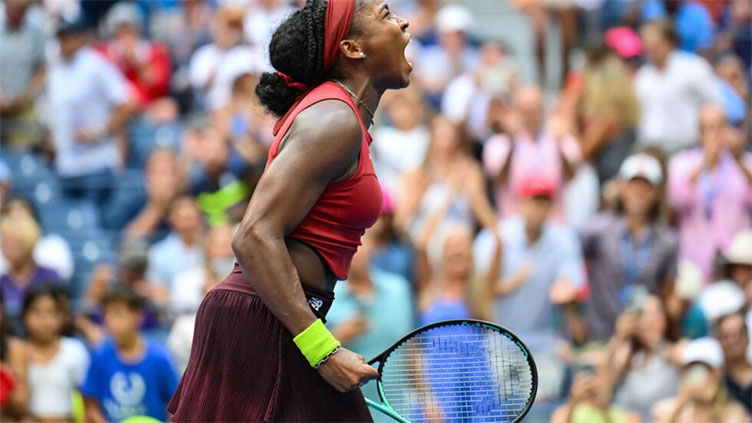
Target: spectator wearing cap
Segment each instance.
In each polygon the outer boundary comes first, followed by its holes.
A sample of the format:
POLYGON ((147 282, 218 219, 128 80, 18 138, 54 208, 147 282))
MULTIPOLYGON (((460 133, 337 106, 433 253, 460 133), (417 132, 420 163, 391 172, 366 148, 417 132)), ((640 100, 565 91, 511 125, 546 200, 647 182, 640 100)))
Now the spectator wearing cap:
POLYGON ((587 325, 591 336, 597 339, 607 340, 613 333, 616 319, 630 303, 636 287, 643 287, 653 295, 662 295, 667 287, 672 286, 676 273, 677 251, 677 238, 675 232, 660 220, 662 172, 658 160, 649 155, 642 153, 631 156, 625 160, 619 171, 620 187, 616 210, 602 213, 596 216, 582 232, 582 250, 589 267, 590 293, 585 310, 587 325))
POLYGON ((743 313, 736 313, 721 317, 717 323, 716 336, 723 349, 726 366, 726 370, 724 378, 730 396, 745 406, 748 414, 752 415, 752 363, 749 356, 750 339, 748 330, 743 313))
POLYGON ((586 282, 581 250, 576 234, 572 229, 554 222, 550 216, 554 207, 554 199, 559 188, 556 176, 543 172, 529 172, 519 179, 516 189, 520 199, 519 215, 500 220, 499 231, 504 244, 501 252, 495 249, 496 241, 492 231, 484 230, 476 238, 474 249, 477 272, 485 272, 490 268, 494 254, 502 254, 500 279, 491 287, 495 298, 493 309, 493 320, 518 334, 536 355, 536 360, 548 370, 540 373, 538 399, 542 402, 558 399, 564 368, 553 352, 565 334, 554 320, 561 306, 569 316, 569 305, 573 304, 579 291, 586 282))
POLYGON ((474 24, 474 18, 470 10, 465 6, 459 3, 444 5, 435 16, 435 24, 437 35, 437 44, 425 47, 419 51, 415 68, 415 78, 423 88, 429 102, 438 108, 442 93, 451 79, 472 69, 477 65, 478 53, 468 42, 469 33, 474 24))
POLYGON ((82 18, 71 21, 61 20, 57 33, 60 49, 60 59, 51 68, 47 87, 51 113, 50 129, 55 149, 56 168, 63 184, 65 194, 71 196, 82 196, 98 202, 104 202, 108 197, 114 170, 121 166, 126 149, 124 137, 124 127, 131 113, 126 82, 119 70, 89 46, 88 26, 82 18))
POLYGON ((642 43, 648 62, 638 70, 634 80, 635 89, 640 104, 641 116, 638 131, 638 141, 643 146, 653 146, 661 149, 665 152, 672 153, 694 146, 698 140, 696 129, 701 108, 707 102, 718 102, 720 98, 712 68, 706 60, 694 54, 677 50, 677 37, 670 22, 656 21, 646 24, 641 31, 642 43))
POLYGON ((147 40, 141 36, 144 25, 144 19, 138 6, 134 3, 126 3, 122 2, 114 5, 107 13, 106 22, 107 31, 111 38, 96 48, 126 77, 132 103, 142 110, 158 99, 167 94, 169 88, 171 68, 169 53, 164 45, 147 40))
POLYGON ((729 397, 728 392, 723 382, 724 354, 722 348, 716 340, 711 338, 699 338, 688 343, 681 352, 682 375, 682 381, 678 396, 659 401, 653 408, 653 420, 657 423, 686 423, 709 422, 740 423, 748 422, 749 416, 742 405, 729 397))
POLYGON ((570 134, 565 121, 560 116, 552 117, 547 123, 544 119, 543 93, 538 87, 529 85, 520 88, 515 92, 513 110, 508 112, 504 123, 506 134, 495 135, 486 141, 483 151, 483 164, 487 173, 493 179, 496 195, 496 204, 502 218, 513 216, 517 212, 519 199, 516 188, 525 174, 536 171, 551 172, 557 189, 557 194, 553 199, 553 218, 560 220, 564 219, 563 202, 559 188, 573 178, 582 158, 580 146, 576 139, 570 134))
POLYGON ((703 271, 706 281, 710 279, 716 254, 728 247, 735 233, 750 227, 750 213, 752 209, 752 154, 744 152, 741 138, 729 127, 721 107, 708 105, 701 110, 699 125, 702 140, 701 147, 679 154, 670 161, 668 191, 670 204, 678 215, 680 256, 693 262, 703 271))
POLYGON ((209 110, 216 110, 224 106, 230 100, 232 84, 236 77, 244 73, 256 73, 259 69, 260 60, 257 53, 249 46, 243 43, 243 14, 241 10, 226 8, 218 11, 210 27, 213 42, 200 48, 193 54, 189 67, 189 78, 201 106, 209 110))
POLYGON ((4 1, 4 19, 0 19, 0 70, 0 139, 2 143, 14 148, 28 148, 41 141, 41 135, 36 124, 34 102, 44 87, 46 73, 45 58, 45 39, 43 31, 28 19, 27 11, 33 2, 29 0, 4 1))

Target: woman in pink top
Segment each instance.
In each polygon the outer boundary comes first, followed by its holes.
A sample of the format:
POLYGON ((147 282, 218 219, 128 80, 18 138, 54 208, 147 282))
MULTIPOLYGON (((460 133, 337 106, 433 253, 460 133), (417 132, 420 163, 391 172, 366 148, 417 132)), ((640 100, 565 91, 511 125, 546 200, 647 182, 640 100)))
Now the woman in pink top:
POLYGON ((741 137, 733 133, 721 108, 715 105, 707 105, 702 109, 699 120, 701 147, 677 154, 671 161, 669 167, 669 200, 679 219, 680 238, 679 243, 681 259, 688 259, 700 267, 708 281, 712 276, 713 265, 717 252, 728 247, 735 233, 750 227, 752 208, 752 154, 744 151, 741 137))

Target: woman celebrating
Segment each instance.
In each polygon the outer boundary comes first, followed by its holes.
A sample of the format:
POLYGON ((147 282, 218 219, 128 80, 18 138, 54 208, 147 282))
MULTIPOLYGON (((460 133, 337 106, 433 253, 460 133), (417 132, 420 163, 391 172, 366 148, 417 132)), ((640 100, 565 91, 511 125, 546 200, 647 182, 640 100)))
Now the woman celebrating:
POLYGON ((346 279, 350 262, 365 229, 377 221, 381 208, 381 190, 373 170, 369 152, 370 137, 367 131, 381 95, 386 89, 407 87, 412 67, 403 54, 410 39, 406 21, 392 14, 381 0, 308 0, 303 8, 293 13, 275 32, 270 45, 270 60, 278 72, 263 74, 255 91, 268 110, 279 116, 266 168, 232 243, 239 266, 205 297, 198 312, 191 357, 186 372, 168 408, 176 421, 371 421, 369 413, 358 385, 378 375, 362 357, 343 348, 322 323, 333 299, 335 280, 346 279))

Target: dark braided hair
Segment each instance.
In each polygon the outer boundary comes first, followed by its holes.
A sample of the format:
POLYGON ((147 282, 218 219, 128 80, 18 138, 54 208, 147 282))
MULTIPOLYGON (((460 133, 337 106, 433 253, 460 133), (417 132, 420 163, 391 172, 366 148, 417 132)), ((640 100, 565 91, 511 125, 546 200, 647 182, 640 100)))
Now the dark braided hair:
MULTIPOLYGON (((337 69, 324 69, 324 30, 327 0, 307 0, 304 7, 294 12, 276 29, 269 46, 269 55, 272 66, 277 70, 289 76, 296 81, 314 87, 336 75, 337 69)), ((285 115, 302 91, 287 86, 283 79, 275 72, 264 72, 261 77, 255 91, 262 104, 276 116, 285 115)), ((361 0, 356 2, 356 13, 366 3, 361 0)), ((354 23, 350 31, 351 36, 359 33, 354 23)))
MULTIPOLYGON (((327 0, 307 0, 304 7, 296 11, 279 26, 273 35, 269 48, 269 55, 272 66, 295 80, 312 87, 322 83, 326 78, 324 70, 324 25, 326 13, 327 0)), ((282 78, 275 72, 266 72, 261 75, 260 80, 255 90, 256 94, 269 111, 278 116, 284 115, 302 92, 295 88, 288 87, 282 78)))

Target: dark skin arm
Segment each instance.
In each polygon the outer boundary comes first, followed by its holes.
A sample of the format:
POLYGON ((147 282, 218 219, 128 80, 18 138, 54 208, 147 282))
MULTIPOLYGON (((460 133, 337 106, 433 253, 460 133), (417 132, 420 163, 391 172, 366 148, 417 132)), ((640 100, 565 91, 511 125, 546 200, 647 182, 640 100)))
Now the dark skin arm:
MULTIPOLYGON (((233 240, 233 249, 247 279, 271 311, 294 336, 301 332, 317 320, 306 300, 301 283, 301 276, 307 283, 316 284, 322 282, 308 279, 305 275, 319 273, 304 261, 296 269, 296 259, 291 253, 294 249, 286 246, 285 239, 310 211, 327 185, 351 174, 359 153, 362 134, 356 117, 345 103, 334 100, 320 102, 300 113, 288 133, 281 151, 262 176, 247 209, 243 220, 233 240)), ((357 387, 363 379, 377 376, 376 371, 365 363, 363 357, 342 348, 318 369, 323 378, 338 391, 345 392, 357 387)))

